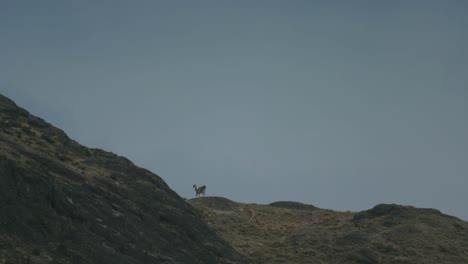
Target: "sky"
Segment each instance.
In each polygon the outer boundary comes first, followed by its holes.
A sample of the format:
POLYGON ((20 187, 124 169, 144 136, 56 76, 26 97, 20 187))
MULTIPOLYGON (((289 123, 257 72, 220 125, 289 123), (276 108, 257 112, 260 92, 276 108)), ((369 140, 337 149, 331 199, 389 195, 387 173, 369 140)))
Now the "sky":
POLYGON ((69 136, 88 147, 101 148, 127 157, 137 165, 158 174, 182 197, 194 198, 193 184, 206 185, 208 196, 222 196, 239 202, 266 203, 283 200, 297 201, 335 210, 352 211, 364 210, 380 203, 394 203, 437 209, 468 221, 468 86, 468 5, 466 1, 226 1, 101 1, 37 1, 7 0, 0 3, 0 93, 13 99, 17 104, 65 131, 69 136))

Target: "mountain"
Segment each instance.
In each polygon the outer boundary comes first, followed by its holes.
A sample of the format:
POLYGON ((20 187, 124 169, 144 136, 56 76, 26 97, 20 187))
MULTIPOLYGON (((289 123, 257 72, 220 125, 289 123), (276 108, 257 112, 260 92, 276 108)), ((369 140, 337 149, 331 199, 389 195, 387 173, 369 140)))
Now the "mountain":
POLYGON ((8 98, 0 95, 0 263, 205 263, 383 263, 425 263, 468 263, 468 223, 433 209, 425 209, 393 204, 381 204, 363 212, 338 212, 296 202, 281 201, 266 205, 238 203, 222 197, 203 197, 186 201, 173 192, 160 177, 135 165, 127 159, 103 150, 86 148, 70 138, 63 132, 18 106, 8 98))
POLYGON ((434 209, 426 209, 390 204, 381 204, 363 212, 337 212, 295 202, 276 202, 269 205, 247 204, 239 203, 220 197, 206 197, 189 200, 191 204, 198 208, 207 224, 239 251, 258 263, 302 263, 362 263, 375 264, 396 263, 419 264, 468 263, 468 223, 454 217, 446 215, 434 209))
POLYGON ((86 148, 70 138, 63 132, 18 106, 8 98, 0 95, 0 263, 190 263, 251 263, 206 226, 197 210, 171 190, 161 178, 147 170, 138 167, 126 158, 98 149, 86 148))

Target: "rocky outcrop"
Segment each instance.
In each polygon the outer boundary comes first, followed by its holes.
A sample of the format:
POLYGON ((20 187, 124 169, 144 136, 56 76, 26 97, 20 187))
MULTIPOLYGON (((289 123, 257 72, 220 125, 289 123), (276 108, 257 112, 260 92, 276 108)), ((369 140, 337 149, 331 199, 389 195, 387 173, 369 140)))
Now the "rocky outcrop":
POLYGON ((127 159, 103 150, 86 148, 71 139, 63 132, 25 110, 16 106, 14 102, 0 94, 0 263, 248 263, 250 262, 208 228, 195 209, 170 189, 160 177, 135 165, 127 159))

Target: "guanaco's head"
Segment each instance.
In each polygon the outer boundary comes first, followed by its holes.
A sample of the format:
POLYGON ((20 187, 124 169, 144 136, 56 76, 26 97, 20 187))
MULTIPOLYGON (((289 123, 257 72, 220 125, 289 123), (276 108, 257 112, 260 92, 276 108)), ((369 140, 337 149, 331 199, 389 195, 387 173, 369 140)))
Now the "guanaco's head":
POLYGON ((194 183, 193 188, 196 188, 196 185, 194 183))

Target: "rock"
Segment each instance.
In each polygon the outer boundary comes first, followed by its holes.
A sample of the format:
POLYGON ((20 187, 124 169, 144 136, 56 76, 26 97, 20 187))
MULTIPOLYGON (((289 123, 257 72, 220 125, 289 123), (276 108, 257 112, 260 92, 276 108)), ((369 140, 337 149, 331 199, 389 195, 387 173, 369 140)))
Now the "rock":
POLYGON ((251 263, 241 255, 211 230, 201 219, 197 210, 183 200, 158 176, 144 169, 137 167, 129 160, 106 151, 87 148, 68 138, 65 133, 20 108, 12 101, 0 94, 0 119, 3 125, 0 130, 0 219, 2 226, 0 254, 5 263, 18 263, 18 257, 24 257, 30 261, 46 263, 234 263, 251 263), (22 139, 12 136, 18 133, 22 139))
POLYGON ((371 219, 382 217, 386 217, 384 221, 385 221, 385 225, 390 226, 397 224, 406 219, 414 218, 419 217, 426 215, 432 215, 455 219, 455 217, 446 215, 435 209, 416 208, 411 206, 405 206, 394 204, 379 204, 371 209, 357 213, 353 219, 354 222, 358 222, 362 220, 371 219))

